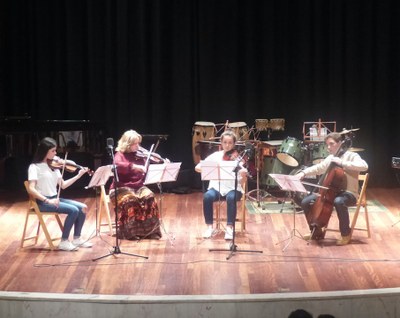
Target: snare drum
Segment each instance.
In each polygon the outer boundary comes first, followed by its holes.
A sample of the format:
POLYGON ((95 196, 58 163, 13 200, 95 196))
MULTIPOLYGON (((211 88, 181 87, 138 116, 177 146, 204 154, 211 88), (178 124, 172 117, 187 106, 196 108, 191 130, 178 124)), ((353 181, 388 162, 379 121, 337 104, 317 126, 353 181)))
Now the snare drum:
POLYGON ((260 180, 260 184, 272 187, 275 187, 279 185, 274 181, 274 179, 268 175, 271 173, 274 174, 284 174, 288 175, 291 172, 292 168, 284 164, 276 158, 272 157, 265 157, 263 163, 262 171, 261 173, 260 180))
POLYGON ((313 145, 312 154, 312 163, 315 164, 316 164, 324 160, 329 154, 329 152, 327 148, 326 143, 318 143, 313 145))
POLYGON ((216 127, 214 123, 210 122, 199 121, 194 123, 194 125, 192 129, 192 145, 193 159, 195 164, 197 164, 201 161, 200 154, 201 156, 200 150, 199 141, 204 140, 208 141, 212 139, 215 136, 216 132, 216 127))
POLYGON ((248 140, 249 138, 249 130, 247 124, 244 122, 233 122, 235 123, 230 123, 228 124, 228 128, 232 130, 236 135, 237 137, 237 141, 248 140))
POLYGON ((301 141, 291 137, 287 137, 283 142, 277 154, 277 158, 282 162, 287 165, 292 167, 296 167, 300 164, 303 157, 303 151, 301 145, 301 141))
POLYGON ((275 119, 270 119, 269 124, 269 128, 274 131, 283 131, 285 126, 285 119, 281 118, 277 118, 275 119))

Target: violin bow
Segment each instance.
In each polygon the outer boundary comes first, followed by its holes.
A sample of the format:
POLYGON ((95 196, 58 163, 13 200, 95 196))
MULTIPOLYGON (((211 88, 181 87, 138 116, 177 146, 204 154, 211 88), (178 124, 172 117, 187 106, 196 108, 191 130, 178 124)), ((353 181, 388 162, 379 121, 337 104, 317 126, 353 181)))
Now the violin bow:
POLYGON ((145 164, 145 171, 147 172, 150 161, 150 157, 152 153, 154 148, 154 144, 153 143, 149 151, 145 164))
POLYGON ((65 154, 63 166, 62 167, 61 178, 59 182, 59 186, 57 195, 57 199, 59 199, 60 195, 61 189, 62 180, 66 165, 67 155, 68 157, 68 152, 65 153, 65 154))

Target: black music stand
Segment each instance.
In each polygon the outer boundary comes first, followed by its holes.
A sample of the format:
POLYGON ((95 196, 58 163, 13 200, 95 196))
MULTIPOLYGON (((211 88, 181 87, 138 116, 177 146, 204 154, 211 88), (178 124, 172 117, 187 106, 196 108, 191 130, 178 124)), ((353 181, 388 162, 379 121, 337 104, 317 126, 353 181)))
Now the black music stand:
POLYGON ((263 251, 249 250, 238 250, 235 241, 236 234, 235 233, 235 227, 237 211, 237 194, 238 176, 238 172, 240 169, 239 165, 242 158, 240 156, 237 160, 233 161, 224 161, 220 162, 202 161, 201 164, 201 176, 202 180, 219 180, 217 181, 226 180, 235 180, 234 191, 234 199, 236 204, 234 206, 234 211, 233 234, 232 240, 229 249, 210 249, 209 252, 218 251, 229 251, 230 253, 226 259, 229 260, 234 254, 236 252, 263 253, 263 251))
POLYGON ((115 203, 114 201, 115 207, 115 220, 116 232, 115 236, 116 240, 116 243, 114 247, 114 250, 107 254, 96 258, 92 259, 92 261, 96 261, 103 258, 110 256, 114 256, 116 254, 122 254, 126 255, 139 257, 149 259, 147 258, 149 257, 136 254, 121 252, 119 245, 118 234, 118 201, 117 203, 118 188, 117 183, 118 185, 119 179, 117 169, 115 162, 114 153, 112 147, 108 147, 107 149, 112 160, 112 169, 114 177, 115 187, 115 197, 114 195, 115 203))
POLYGON ((98 168, 92 176, 88 186, 85 187, 85 189, 91 189, 93 188, 96 192, 96 235, 99 234, 97 230, 99 227, 98 223, 97 225, 98 219, 98 215, 97 194, 97 189, 100 188, 105 185, 113 173, 112 170, 112 165, 105 165, 107 166, 102 166, 98 168))
POLYGON ((292 201, 293 211, 293 228, 289 237, 286 239, 275 244, 279 244, 289 240, 282 250, 283 252, 288 247, 295 237, 301 238, 301 239, 305 240, 303 236, 296 228, 296 208, 294 204, 293 197, 293 192, 299 192, 306 193, 308 192, 304 187, 302 183, 298 177, 294 175, 274 174, 269 174, 277 183, 282 190, 287 192, 292 201), (296 235, 297 232, 300 235, 296 235))
POLYGON ((161 184, 165 182, 171 182, 176 181, 180 168, 182 162, 177 162, 175 163, 151 164, 149 165, 144 184, 147 185, 156 183, 159 189, 160 196, 159 197, 159 207, 161 219, 161 227, 166 235, 167 235, 170 242, 173 245, 172 241, 169 235, 166 231, 164 226, 162 214, 162 205, 163 193, 161 184))

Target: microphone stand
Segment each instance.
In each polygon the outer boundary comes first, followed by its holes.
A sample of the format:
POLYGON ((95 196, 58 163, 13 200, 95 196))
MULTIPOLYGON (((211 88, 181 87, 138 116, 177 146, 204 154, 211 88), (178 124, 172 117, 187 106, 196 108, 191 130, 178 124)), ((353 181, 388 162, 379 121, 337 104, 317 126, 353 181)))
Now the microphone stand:
POLYGON ((234 209, 234 218, 232 228, 233 232, 232 241, 231 241, 229 249, 212 249, 208 250, 211 252, 216 251, 229 251, 230 253, 226 258, 226 260, 229 260, 236 252, 240 252, 259 253, 263 253, 263 251, 251 250, 238 250, 235 241, 236 234, 235 233, 235 227, 237 211, 237 196, 238 176, 238 172, 240 169, 240 161, 241 161, 248 150, 245 150, 243 155, 236 159, 237 160, 237 164, 233 171, 235 173, 234 194, 234 202, 235 200, 234 209))
POLYGON ((119 179, 115 162, 114 156, 113 147, 109 145, 107 145, 107 149, 112 160, 113 172, 115 184, 115 194, 114 198, 115 210, 115 219, 116 233, 115 235, 116 239, 116 243, 114 247, 113 246, 114 250, 107 254, 93 259, 92 261, 96 261, 103 258, 117 254, 121 254, 126 255, 139 257, 147 259, 149 258, 146 256, 135 254, 130 253, 122 252, 119 246, 118 233, 118 204, 117 200, 118 190, 118 185, 119 179))

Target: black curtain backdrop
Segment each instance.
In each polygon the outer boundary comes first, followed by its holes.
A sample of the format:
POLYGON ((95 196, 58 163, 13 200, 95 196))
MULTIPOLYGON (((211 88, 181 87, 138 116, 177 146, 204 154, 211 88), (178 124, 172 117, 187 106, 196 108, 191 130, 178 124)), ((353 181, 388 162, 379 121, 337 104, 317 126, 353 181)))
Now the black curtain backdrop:
POLYGON ((400 12, 398 0, 275 0, 269 1, 173 0, 9 0, 0 3, 1 30, 0 99, 0 117, 28 115, 37 120, 87 120, 104 123, 108 136, 117 140, 126 129, 134 129, 143 134, 169 134, 168 140, 162 142, 159 149, 160 154, 174 161, 182 161, 184 169, 193 170, 192 147, 192 128, 195 121, 227 122, 245 122, 251 127, 258 118, 282 118, 286 120, 285 131, 276 137, 283 138, 289 136, 302 139, 303 121, 337 121, 337 129, 359 128, 353 146, 367 149, 361 154, 370 164, 371 186, 396 186, 395 170, 391 168, 391 156, 400 156, 399 137, 400 12))

